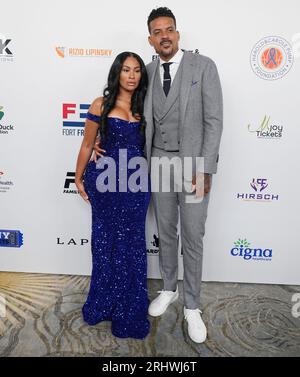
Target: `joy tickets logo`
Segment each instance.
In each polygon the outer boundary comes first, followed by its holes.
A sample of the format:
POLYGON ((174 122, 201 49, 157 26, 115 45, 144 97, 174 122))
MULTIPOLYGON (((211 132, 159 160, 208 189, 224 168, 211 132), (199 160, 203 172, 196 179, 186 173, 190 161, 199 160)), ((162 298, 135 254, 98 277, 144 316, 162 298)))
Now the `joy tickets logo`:
POLYGON ((248 124, 248 131, 251 133, 255 133, 258 139, 268 139, 277 140, 282 138, 283 129, 283 125, 276 124, 271 121, 270 120, 270 116, 265 115, 259 127, 255 128, 252 128, 250 124, 248 124))
POLYGON ((281 78, 287 74, 290 70, 292 66, 294 59, 293 53, 293 49, 291 45, 288 41, 281 37, 277 36, 269 36, 263 38, 256 43, 252 49, 250 56, 250 62, 253 72, 259 77, 266 80, 276 80, 281 78))
POLYGON ((258 261, 271 261, 273 256, 273 250, 269 248, 252 248, 250 242, 247 241, 247 239, 241 239, 239 238, 235 243, 234 241, 234 246, 231 250, 230 252, 231 256, 236 257, 238 256, 247 261, 253 260, 258 261))

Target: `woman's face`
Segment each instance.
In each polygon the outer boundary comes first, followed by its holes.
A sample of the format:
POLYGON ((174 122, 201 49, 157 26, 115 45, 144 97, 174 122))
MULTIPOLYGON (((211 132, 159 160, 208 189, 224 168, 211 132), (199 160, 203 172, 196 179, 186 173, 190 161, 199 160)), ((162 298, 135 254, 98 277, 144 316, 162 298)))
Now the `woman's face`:
POLYGON ((139 62, 133 57, 130 56, 125 59, 120 74, 120 87, 127 91, 132 91, 132 92, 138 87, 141 77, 141 68, 139 62))

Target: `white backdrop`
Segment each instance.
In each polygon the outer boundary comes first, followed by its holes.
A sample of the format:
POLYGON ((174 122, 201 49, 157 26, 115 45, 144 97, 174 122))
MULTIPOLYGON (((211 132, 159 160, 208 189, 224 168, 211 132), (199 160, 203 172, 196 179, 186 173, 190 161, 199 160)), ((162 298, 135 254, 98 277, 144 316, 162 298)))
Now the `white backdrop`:
MULTIPOLYGON (((222 0, 159 3, 155 1, 132 0, 130 4, 119 0, 111 2, 67 0, 43 2, 36 0, 18 1, 1 1, 0 50, 0 270, 73 274, 89 274, 91 270, 90 243, 91 216, 89 207, 77 194, 73 180, 77 155, 82 139, 82 126, 63 122, 83 122, 80 116, 95 97, 102 94, 109 68, 115 56, 122 51, 129 50, 139 53, 147 64, 152 60, 154 52, 148 44, 146 20, 152 8, 158 6, 169 6, 177 17, 177 26, 181 34, 180 47, 211 57, 217 64, 222 82, 224 99, 224 130, 222 139, 218 174, 214 178, 206 230, 203 275, 203 280, 300 284, 299 218, 299 160, 298 155, 300 135, 299 113, 300 53, 299 23, 300 5, 298 1, 222 0), (263 128, 265 133, 261 138, 255 131, 263 128), (280 131, 270 137, 271 130, 280 131)), ((154 240, 157 232, 150 206, 147 222, 147 237, 149 277, 159 277, 157 245, 154 240)), ((179 246, 180 274, 182 279, 182 264, 179 246)))

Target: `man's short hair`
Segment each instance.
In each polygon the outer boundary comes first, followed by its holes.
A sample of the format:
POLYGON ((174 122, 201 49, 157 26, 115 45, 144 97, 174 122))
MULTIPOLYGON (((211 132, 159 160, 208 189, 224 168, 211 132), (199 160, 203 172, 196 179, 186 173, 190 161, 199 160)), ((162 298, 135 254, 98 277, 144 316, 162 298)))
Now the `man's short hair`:
POLYGON ((176 19, 174 15, 170 9, 166 7, 158 7, 160 8, 153 9, 148 17, 147 23, 149 32, 150 34, 150 23, 157 18, 162 17, 169 17, 173 19, 175 24, 175 29, 176 27, 176 19))

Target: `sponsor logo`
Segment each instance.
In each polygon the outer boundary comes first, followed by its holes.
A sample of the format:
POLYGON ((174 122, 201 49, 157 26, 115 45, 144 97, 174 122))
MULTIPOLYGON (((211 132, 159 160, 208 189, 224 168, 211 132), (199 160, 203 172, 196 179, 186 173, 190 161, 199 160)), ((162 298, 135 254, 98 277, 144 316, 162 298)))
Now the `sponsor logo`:
POLYGON ((238 239, 235 243, 234 241, 234 246, 230 251, 231 256, 236 257, 241 257, 243 260, 248 261, 271 261, 273 256, 273 250, 269 248, 260 248, 254 247, 256 248, 249 247, 252 245, 245 239, 238 239))
POLYGON ((262 79, 267 80, 276 80, 281 78, 285 76, 290 70, 293 64, 294 58, 293 53, 293 49, 290 43, 283 38, 278 36, 269 36, 263 38, 256 43, 252 49, 250 56, 250 61, 251 67, 253 71, 256 75, 262 79))
POLYGON ((246 201, 265 202, 269 202, 278 201, 279 199, 279 195, 277 194, 265 192, 265 191, 269 185, 268 184, 267 179, 263 178, 253 178, 251 182, 250 181, 250 186, 254 192, 250 193, 245 193, 247 192, 241 193, 237 193, 237 199, 243 200, 246 201))
POLYGON ((22 246, 23 244, 23 234, 18 230, 0 230, 0 247, 7 247, 18 248, 22 246))
POLYGON ((3 171, 0 171, 0 193, 4 193, 9 191, 10 189, 14 184, 11 180, 8 180, 4 177, 5 175, 3 171))
POLYGON ((270 116, 265 115, 259 127, 255 129, 249 123, 248 126, 248 132, 256 134, 256 137, 260 139, 265 139, 278 140, 282 138, 283 132, 283 126, 281 125, 275 124, 274 122, 270 121, 270 116))
POLYGON ((151 245, 150 248, 147 248, 147 254, 150 255, 158 255, 159 253, 159 239, 158 235, 154 234, 153 235, 152 240, 150 242, 151 245))
POLYGON ((14 131, 14 127, 10 124, 8 124, 4 122, 2 122, 2 119, 4 119, 5 114, 3 110, 4 110, 4 107, 0 105, 0 135, 4 134, 8 134, 12 131, 14 131))
POLYGON ((0 62, 13 62, 13 58, 14 58, 11 45, 12 40, 10 38, 6 38, 6 37, 0 34, 0 62))
POLYGON ((88 48, 66 47, 55 47, 55 50, 58 57, 63 58, 84 58, 82 57, 89 58, 108 58, 112 56, 112 50, 110 49, 88 48))
POLYGON ((67 103, 62 104, 62 124, 63 128, 62 132, 63 136, 83 136, 86 116, 86 114, 91 104, 85 104, 67 103))
POLYGON ((76 187, 75 182, 75 172, 67 172, 65 181, 63 193, 66 194, 78 194, 79 192, 76 187))
POLYGON ((89 243, 89 240, 84 238, 71 238, 57 237, 57 245, 64 245, 71 246, 69 245, 76 246, 83 246, 89 243))

